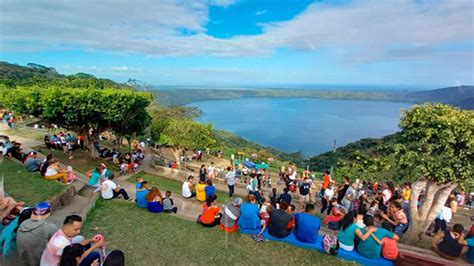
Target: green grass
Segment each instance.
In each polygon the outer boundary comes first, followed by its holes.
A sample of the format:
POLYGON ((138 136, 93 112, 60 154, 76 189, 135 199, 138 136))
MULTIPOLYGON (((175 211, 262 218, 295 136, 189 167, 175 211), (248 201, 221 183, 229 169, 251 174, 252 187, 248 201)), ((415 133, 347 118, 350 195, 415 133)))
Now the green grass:
POLYGON ((91 159, 86 151, 79 149, 73 150, 72 154, 74 158, 71 160, 68 159, 68 155, 61 151, 57 150, 51 150, 47 149, 44 145, 40 145, 32 148, 45 155, 52 152, 54 158, 59 159, 63 164, 72 166, 74 170, 78 171, 84 174, 88 171, 91 170, 100 165, 100 163, 105 162, 108 166, 109 169, 117 174, 119 172, 119 168, 111 162, 101 158, 97 159, 91 159))
POLYGON ((227 234, 216 228, 205 228, 191 221, 164 214, 152 214, 143 209, 136 208, 131 202, 98 200, 89 215, 83 227, 83 234, 87 237, 91 237, 97 233, 102 233, 105 237, 108 250, 117 249, 124 251, 127 265, 263 265, 352 265, 352 264, 324 254, 291 246, 287 244, 275 242, 256 243, 250 236, 237 233, 227 234))
POLYGON ((6 159, 0 159, 0 177, 4 177, 4 186, 5 192, 17 201, 23 201, 31 206, 40 201, 48 200, 59 194, 66 189, 66 186, 54 181, 45 180, 38 172, 29 172, 22 164, 6 159))
MULTIPOLYGON (((143 177, 149 183, 149 187, 153 187, 153 186, 157 187, 160 191, 164 192, 168 190, 172 192, 175 195, 181 195, 182 189, 182 182, 164 177, 162 177, 152 174, 142 172, 134 175, 127 180, 131 183, 136 183, 136 176, 143 177)), ((228 193, 223 191, 216 190, 217 200, 218 202, 223 203, 228 202, 231 198, 228 197, 228 193)))

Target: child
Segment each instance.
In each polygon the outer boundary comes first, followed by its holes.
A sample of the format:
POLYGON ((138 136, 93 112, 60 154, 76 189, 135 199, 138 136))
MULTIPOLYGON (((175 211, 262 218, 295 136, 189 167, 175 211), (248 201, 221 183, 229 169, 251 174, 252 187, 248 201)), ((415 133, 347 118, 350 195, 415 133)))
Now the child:
POLYGON ((408 227, 408 221, 406 216, 403 210, 402 209, 401 203, 397 201, 393 201, 390 205, 389 210, 392 220, 390 217, 383 213, 380 214, 385 220, 391 223, 395 227, 393 231, 396 234, 400 237, 401 237, 408 227))
POLYGON ((120 170, 120 175, 125 175, 127 174, 128 166, 127 162, 124 160, 123 159, 120 166, 121 172, 120 170))
POLYGON ((292 214, 295 213, 296 209, 296 205, 293 204, 292 203, 288 209, 288 214, 292 214))
POLYGON ((375 216, 377 213, 378 215, 378 209, 379 211, 378 207, 379 203, 378 200, 374 199, 371 203, 369 208, 367 212, 368 215, 375 216))
POLYGON ((165 195, 165 199, 163 201, 164 212, 167 213, 177 213, 177 207, 174 206, 174 203, 172 197, 171 199, 172 192, 170 191, 166 191, 165 195))
POLYGON ((77 178, 78 177, 74 174, 72 166, 67 166, 66 169, 68 181, 70 183, 74 182, 77 178))
MULTIPOLYGON (((396 260, 398 256, 398 252, 397 241, 394 239, 386 237, 385 237, 381 240, 382 244, 382 255, 385 259, 392 260, 396 260)), ((388 231, 392 231, 393 227, 390 223, 386 221, 382 223, 382 228, 388 231)))
POLYGON ((270 222, 270 213, 273 207, 272 206, 268 204, 269 205, 262 205, 262 209, 261 207, 260 212, 261 226, 261 230, 258 235, 262 235, 268 226, 270 222))
POLYGON ((330 202, 331 206, 332 204, 332 209, 330 214, 329 215, 325 217, 324 222, 328 224, 329 229, 333 230, 337 230, 338 228, 338 222, 343 218, 346 213, 346 211, 343 206, 337 203, 337 199, 336 198, 332 198, 330 202))
POLYGON ((277 189, 275 188, 273 188, 272 191, 269 196, 271 204, 275 209, 276 207, 277 201, 279 197, 277 194, 277 189))
POLYGON ((216 191, 215 187, 214 187, 211 179, 208 179, 206 183, 207 183, 207 187, 206 185, 205 190, 206 198, 208 198, 214 195, 215 195, 215 189, 216 191))

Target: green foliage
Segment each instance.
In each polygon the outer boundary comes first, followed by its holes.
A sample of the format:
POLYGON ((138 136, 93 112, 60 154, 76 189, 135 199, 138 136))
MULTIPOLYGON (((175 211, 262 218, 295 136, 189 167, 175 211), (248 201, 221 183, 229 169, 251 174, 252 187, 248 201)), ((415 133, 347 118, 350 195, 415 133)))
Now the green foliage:
POLYGON ((160 136, 160 144, 177 148, 186 148, 190 150, 200 148, 210 147, 214 145, 216 141, 215 140, 212 133, 212 124, 205 124, 199 123, 189 119, 180 120, 172 119, 163 131, 160 136))
POLYGON ((414 175, 419 175, 437 182, 442 183, 450 182, 457 183, 473 182, 474 170, 474 112, 460 109, 441 104, 426 104, 415 106, 404 113, 400 123, 402 130, 402 136, 406 141, 397 146, 396 149, 401 166, 411 169, 414 175))
POLYGON ((172 120, 183 120, 187 119, 192 120, 197 118, 203 114, 199 109, 195 107, 183 106, 171 106, 167 107, 165 106, 161 106, 157 104, 150 105, 149 112, 151 113, 152 119, 150 127, 150 135, 153 140, 159 141, 162 133, 172 120))

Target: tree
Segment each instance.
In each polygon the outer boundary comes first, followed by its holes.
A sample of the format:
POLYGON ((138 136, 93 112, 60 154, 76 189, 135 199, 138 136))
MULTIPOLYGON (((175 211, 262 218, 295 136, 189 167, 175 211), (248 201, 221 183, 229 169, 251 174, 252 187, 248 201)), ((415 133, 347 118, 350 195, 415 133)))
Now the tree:
POLYGON ((35 115, 46 121, 85 136, 85 143, 92 158, 98 158, 98 153, 94 146, 94 142, 98 139, 99 134, 126 119, 132 115, 139 120, 143 118, 136 115, 145 115, 147 106, 151 101, 152 95, 148 93, 132 91, 134 90, 109 88, 105 89, 85 89, 73 88, 51 87, 37 90, 37 94, 31 94, 31 89, 26 87, 20 88, 13 89, 5 95, 10 99, 7 106, 20 113, 35 115), (13 104, 24 101, 31 102, 33 98, 38 105, 33 108, 28 108, 29 105, 13 104))
POLYGON ((131 150, 131 143, 133 139, 139 135, 143 134, 149 126, 151 121, 151 117, 145 108, 140 108, 140 106, 147 106, 151 103, 151 98, 142 98, 134 102, 135 107, 132 107, 132 110, 137 110, 137 111, 126 114, 122 120, 112 124, 111 128, 117 136, 117 145, 116 149, 119 150, 123 140, 123 136, 127 140, 129 148, 129 153, 131 150))
POLYGON ((160 135, 159 143, 170 147, 177 164, 179 164, 179 156, 183 149, 195 149, 208 147, 214 145, 216 141, 213 136, 212 131, 212 124, 204 124, 188 119, 180 120, 172 119, 160 135))
POLYGON ((396 145, 396 153, 400 167, 409 170, 411 177, 419 177, 412 186, 409 205, 410 215, 410 224, 408 232, 404 235, 403 242, 412 243, 418 240, 428 228, 446 201, 451 191, 461 184, 472 186, 474 173, 474 112, 460 109, 441 104, 426 104, 416 106, 404 112, 400 124, 403 142, 396 145), (424 193, 421 198, 421 207, 417 206, 419 196, 424 189, 424 193))

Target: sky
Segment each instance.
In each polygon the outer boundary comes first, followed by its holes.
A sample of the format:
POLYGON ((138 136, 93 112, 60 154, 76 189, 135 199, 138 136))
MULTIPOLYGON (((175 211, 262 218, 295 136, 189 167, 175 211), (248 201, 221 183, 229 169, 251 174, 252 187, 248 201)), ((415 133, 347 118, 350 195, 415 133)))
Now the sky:
POLYGON ((23 65, 31 62, 53 67, 60 73, 70 74, 84 72, 121 82, 133 78, 150 85, 165 86, 270 86, 363 85, 386 86, 396 88, 407 86, 436 88, 437 87, 474 84, 474 0, 342 0, 320 1, 298 0, 165 0, 150 1, 102 0, 97 1, 45 0, 0 0, 0 60, 23 65))

